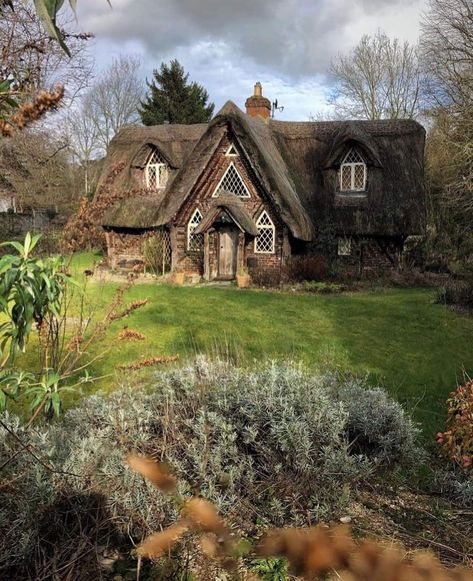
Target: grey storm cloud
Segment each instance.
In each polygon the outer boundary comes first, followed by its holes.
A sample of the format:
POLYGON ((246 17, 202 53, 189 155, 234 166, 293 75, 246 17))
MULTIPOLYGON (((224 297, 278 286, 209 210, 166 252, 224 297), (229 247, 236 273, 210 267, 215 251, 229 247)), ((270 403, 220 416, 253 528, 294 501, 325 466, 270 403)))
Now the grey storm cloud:
POLYGON ((326 72, 329 61, 340 51, 353 44, 354 32, 363 32, 360 23, 364 17, 372 18, 397 5, 400 10, 413 2, 405 0, 112 0, 113 10, 108 9, 106 0, 82 0, 79 4, 79 16, 82 27, 115 43, 122 43, 126 41, 139 41, 150 55, 171 54, 175 51, 203 42, 224 43, 231 58, 250 59, 257 65, 290 77, 308 76, 326 72))

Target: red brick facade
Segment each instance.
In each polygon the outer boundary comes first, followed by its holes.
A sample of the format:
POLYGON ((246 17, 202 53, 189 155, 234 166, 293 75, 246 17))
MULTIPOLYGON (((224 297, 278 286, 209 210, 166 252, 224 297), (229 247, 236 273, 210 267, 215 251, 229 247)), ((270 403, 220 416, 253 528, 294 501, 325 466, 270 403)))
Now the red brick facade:
MULTIPOLYGON (((214 193, 230 164, 233 163, 249 191, 250 198, 242 198, 245 208, 256 223, 263 210, 268 213, 275 228, 275 244, 274 253, 255 253, 255 238, 247 235, 240 234, 239 268, 246 268, 250 273, 257 269, 279 272, 284 262, 290 254, 290 248, 285 227, 276 214, 270 202, 259 186, 258 181, 242 152, 237 156, 226 156, 230 146, 237 143, 227 134, 222 140, 209 164, 201 176, 187 200, 180 210, 171 231, 173 255, 173 270, 203 276, 204 272, 204 253, 187 250, 188 224, 197 208, 204 217, 215 200, 214 193)), ((204 243, 208 244, 210 268, 210 278, 216 278, 215 266, 217 258, 217 237, 210 232, 205 237, 204 243)))

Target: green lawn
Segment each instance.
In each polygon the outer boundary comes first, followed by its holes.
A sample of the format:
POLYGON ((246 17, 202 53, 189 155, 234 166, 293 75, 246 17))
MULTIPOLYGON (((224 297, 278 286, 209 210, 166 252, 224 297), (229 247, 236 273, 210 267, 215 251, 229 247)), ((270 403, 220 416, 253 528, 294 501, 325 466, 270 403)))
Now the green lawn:
MULTIPOLYGON (((455 313, 441 306, 432 304, 432 290, 387 290, 320 296, 227 288, 183 287, 155 284, 138 284, 127 293, 127 301, 148 298, 149 304, 126 319, 112 323, 103 344, 94 346, 97 352, 104 348, 111 349, 106 357, 94 365, 94 373, 109 376, 98 384, 99 388, 111 389, 128 381, 138 382, 149 377, 150 371, 137 375, 115 370, 118 365, 147 356, 179 354, 182 361, 198 353, 222 354, 250 367, 254 362, 275 358, 301 360, 314 367, 335 366, 369 376, 373 384, 381 383, 422 422, 424 430, 429 437, 442 427, 446 397, 464 372, 473 373, 473 318, 455 313), (125 325, 146 334, 146 341, 137 343, 118 343, 115 338, 125 325)), ((90 283, 87 292, 89 300, 99 311, 113 295, 116 284, 90 283)), ((82 256, 73 263, 78 273, 90 262, 90 256, 82 256)))
MULTIPOLYGON (((109 390, 130 382, 134 385, 149 382, 157 368, 128 373, 117 368, 120 364, 158 355, 180 355, 180 363, 200 353, 223 356, 249 367, 267 359, 291 359, 304 362, 312 368, 336 367, 367 376, 372 384, 381 384, 409 410, 422 425, 428 440, 443 427, 446 397, 466 372, 473 375, 473 317, 455 313, 442 306, 432 304, 433 291, 428 289, 398 289, 371 291, 322 296, 230 288, 182 287, 154 283, 136 285, 127 292, 126 302, 147 297, 149 304, 125 319, 114 322, 101 343, 94 346, 92 357, 104 351, 104 357, 93 364, 92 373, 105 378, 83 390, 86 395, 100 389, 109 390), (146 341, 133 343, 117 341, 117 335, 125 326, 145 333, 146 341)), ((86 294, 88 305, 100 317, 119 284, 89 282, 86 294)), ((97 257, 91 254, 83 254, 73 258, 72 271, 75 278, 83 279, 83 272, 97 257)), ((33 366, 36 360, 33 340, 27 355, 21 363, 23 367, 33 366)), ((76 401, 75 397, 66 401, 67 406, 76 401)))

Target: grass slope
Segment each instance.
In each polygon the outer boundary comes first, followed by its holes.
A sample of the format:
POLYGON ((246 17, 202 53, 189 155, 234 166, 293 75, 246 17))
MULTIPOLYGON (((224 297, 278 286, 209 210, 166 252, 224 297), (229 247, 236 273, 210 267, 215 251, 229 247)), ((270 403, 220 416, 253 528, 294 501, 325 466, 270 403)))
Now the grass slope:
MULTIPOLYGON (((202 287, 179 287, 155 284, 141 284, 134 287, 127 293, 127 301, 148 298, 149 304, 126 319, 113 323, 102 345, 95 345, 96 351, 111 348, 104 359, 94 365, 94 373, 110 376, 99 383, 99 387, 110 389, 129 380, 139 381, 150 375, 150 371, 126 376, 116 366, 147 356, 179 354, 182 360, 200 353, 220 354, 231 358, 244 365, 271 358, 299 359, 312 366, 332 366, 362 374, 368 374, 373 384, 381 383, 422 423, 425 435, 429 438, 442 427, 446 397, 464 372, 473 373, 473 354, 472 345, 473 319, 432 304, 432 290, 414 289, 387 290, 325 296, 202 287), (126 326, 146 334, 146 341, 137 343, 117 342, 117 335, 126 326)), ((88 287, 88 299, 99 310, 112 297, 116 284, 91 283, 88 287)), ((90 256, 81 255, 74 263, 77 273, 90 262, 90 256)))

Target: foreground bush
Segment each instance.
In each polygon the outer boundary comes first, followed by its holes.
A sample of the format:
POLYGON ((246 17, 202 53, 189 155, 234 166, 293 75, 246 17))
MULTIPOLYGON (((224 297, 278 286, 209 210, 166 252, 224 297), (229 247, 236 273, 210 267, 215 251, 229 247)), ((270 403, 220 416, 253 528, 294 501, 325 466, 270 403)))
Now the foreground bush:
POLYGON ((328 272, 328 267, 326 258, 322 254, 316 253, 292 257, 285 267, 285 276, 287 280, 292 282, 311 281, 321 281, 327 278, 328 272))
POLYGON ((437 291, 434 301, 439 304, 443 304, 461 307, 467 309, 473 309, 473 282, 462 280, 450 279, 446 284, 437 291))
POLYGON ((127 452, 145 453, 168 462, 178 474, 180 495, 189 496, 198 492, 210 500, 242 530, 251 532, 256 525, 305 525, 336 516, 347 502, 351 488, 380 466, 416 459, 415 428, 400 406, 391 401, 382 390, 365 390, 362 382, 333 375, 315 376, 296 366, 269 365, 254 371, 246 371, 201 359, 194 365, 160 374, 152 390, 120 390, 109 397, 93 396, 68 413, 60 424, 24 433, 15 419, 5 415, 0 430, 0 464, 8 462, 2 474, 0 517, 0 569, 14 575, 40 576, 51 563, 63 563, 99 535, 104 546, 130 537, 137 540, 177 519, 177 508, 124 465, 123 458, 127 452), (27 452, 18 453, 18 440, 28 440, 40 464, 27 452))
POLYGON ((473 381, 470 380, 453 391, 447 401, 448 410, 447 421, 447 428, 445 432, 437 434, 437 441, 440 446, 441 452, 445 457, 467 472, 473 472, 473 381))
POLYGON ((173 552, 176 556, 173 566, 175 572, 178 552, 187 543, 194 542, 194 557, 200 553, 206 558, 202 566, 184 559, 184 566, 180 566, 180 578, 194 578, 195 573, 199 579, 221 579, 223 570, 225 579, 248 579, 241 574, 241 557, 258 555, 266 558, 266 566, 253 564, 252 571, 263 575, 249 574, 252 581, 268 579, 281 581, 287 579, 288 568, 293 575, 309 580, 333 578, 355 581, 377 580, 404 581, 434 580, 439 581, 471 581, 473 577, 471 571, 458 568, 451 570, 444 568, 432 553, 418 552, 406 559, 406 551, 401 547, 388 547, 370 540, 355 541, 346 525, 329 527, 323 524, 315 527, 274 529, 261 538, 256 547, 233 532, 212 503, 200 497, 186 498, 176 495, 176 477, 165 464, 157 462, 152 457, 129 454, 127 458, 127 464, 164 494, 172 495, 174 502, 181 507, 179 519, 167 528, 148 537, 137 548, 138 556, 158 562, 173 552))

